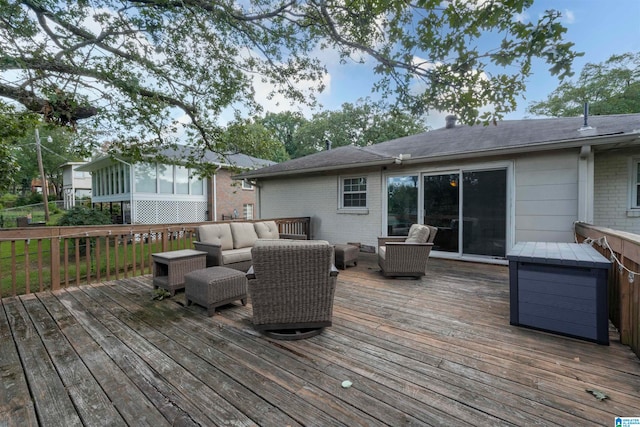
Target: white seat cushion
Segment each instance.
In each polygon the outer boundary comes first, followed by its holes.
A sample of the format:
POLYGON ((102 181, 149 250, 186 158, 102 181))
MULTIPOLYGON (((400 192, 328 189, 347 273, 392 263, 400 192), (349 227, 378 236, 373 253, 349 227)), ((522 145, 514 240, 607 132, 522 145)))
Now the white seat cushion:
POLYGON ((227 265, 241 262, 250 261, 251 259, 251 247, 245 247, 247 248, 234 249, 225 251, 222 253, 222 257, 223 265, 227 265))
POLYGON ((198 227, 198 238, 200 242, 221 245, 221 250, 228 250, 233 249, 234 244, 230 227, 226 222, 221 224, 206 224, 198 227))
POLYGON ((426 225, 413 224, 410 229, 407 238, 404 242, 415 243, 426 243, 429 236, 430 230, 426 225))
POLYGON ((386 246, 380 246, 378 249, 378 253, 380 258, 385 259, 386 255, 386 246))
POLYGON ((232 238, 233 236, 233 249, 252 247, 258 238, 258 236, 254 228, 254 223, 244 223, 240 222, 238 223, 230 223, 232 238))
POLYGON ((263 222, 258 222, 254 223, 254 227, 257 234, 258 238, 263 239, 279 239, 279 234, 278 227, 275 221, 265 221, 263 222))

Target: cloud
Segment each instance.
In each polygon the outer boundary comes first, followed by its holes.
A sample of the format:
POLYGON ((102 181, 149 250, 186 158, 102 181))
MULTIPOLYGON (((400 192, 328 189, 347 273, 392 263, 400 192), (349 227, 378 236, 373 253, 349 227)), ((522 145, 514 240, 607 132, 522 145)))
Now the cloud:
POLYGON ((564 23, 569 24, 573 24, 575 21, 575 16, 573 11, 568 9, 565 9, 562 13, 563 21, 564 23))
MULTIPOLYGON (((278 93, 273 93, 273 87, 270 82, 264 81, 260 75, 253 75, 251 79, 253 88, 255 92, 255 99, 258 104, 262 106, 265 112, 276 113, 286 111, 298 111, 309 118, 313 110, 310 106, 292 101, 287 98, 283 95, 278 93)), ((301 92, 309 95, 315 91, 318 84, 324 85, 326 91, 330 91, 331 81, 331 74, 325 73, 320 82, 303 79, 299 81, 291 83, 293 87, 301 92)))
POLYGON ((518 22, 522 23, 526 22, 530 20, 530 16, 525 12, 521 13, 518 13, 514 15, 514 19, 518 22))

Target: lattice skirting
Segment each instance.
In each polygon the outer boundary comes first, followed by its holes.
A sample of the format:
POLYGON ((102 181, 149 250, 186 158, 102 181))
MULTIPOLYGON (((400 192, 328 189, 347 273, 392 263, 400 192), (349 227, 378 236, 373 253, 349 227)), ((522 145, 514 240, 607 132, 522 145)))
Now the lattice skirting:
POLYGON ((135 210, 133 223, 147 224, 178 223, 207 221, 207 206, 206 202, 172 201, 162 201, 140 200, 135 202, 135 210))

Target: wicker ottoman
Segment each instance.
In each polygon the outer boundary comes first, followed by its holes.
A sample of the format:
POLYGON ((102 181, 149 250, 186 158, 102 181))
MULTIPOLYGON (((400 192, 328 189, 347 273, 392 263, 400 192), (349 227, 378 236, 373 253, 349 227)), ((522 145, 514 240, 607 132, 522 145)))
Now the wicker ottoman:
POLYGON ((217 307, 239 300, 245 306, 247 299, 247 280, 244 273, 230 268, 217 266, 190 272, 185 275, 185 297, 187 306, 195 303, 206 308, 209 316, 213 315, 217 307))
POLYGON ((348 262, 353 262, 353 266, 357 265, 359 248, 353 245, 341 244, 334 245, 335 257, 335 263, 337 268, 345 269, 348 262))

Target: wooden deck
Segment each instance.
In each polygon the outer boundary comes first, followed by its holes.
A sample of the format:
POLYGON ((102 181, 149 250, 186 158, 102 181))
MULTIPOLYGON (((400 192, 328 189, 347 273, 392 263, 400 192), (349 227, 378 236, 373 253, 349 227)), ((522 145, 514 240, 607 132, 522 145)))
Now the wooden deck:
POLYGON ((364 255, 358 266, 340 272, 335 302, 334 325, 315 338, 299 341, 275 341, 261 337, 251 328, 251 308, 238 305, 225 306, 219 314, 209 318, 199 306, 184 308, 182 294, 165 301, 153 301, 150 277, 133 278, 2 300, 0 308, 0 426, 46 425, 109 425, 329 426, 422 425, 614 425, 614 416, 640 416, 640 360, 611 333, 611 346, 604 346, 509 325, 508 276, 506 267, 431 260, 429 277, 420 281, 382 279, 372 257, 364 255), (600 402, 588 390, 600 390, 609 397, 600 402), (344 379, 354 383, 350 388, 340 387, 344 379))

